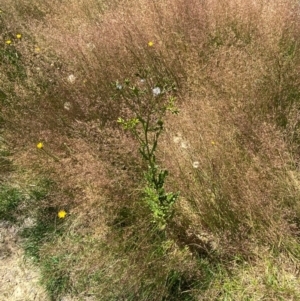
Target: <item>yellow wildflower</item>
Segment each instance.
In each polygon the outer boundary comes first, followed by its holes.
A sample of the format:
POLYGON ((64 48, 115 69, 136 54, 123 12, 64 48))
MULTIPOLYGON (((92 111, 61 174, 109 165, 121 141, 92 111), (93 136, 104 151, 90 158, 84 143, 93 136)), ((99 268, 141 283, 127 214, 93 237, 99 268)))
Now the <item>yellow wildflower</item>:
POLYGON ((155 44, 154 43, 153 41, 149 41, 148 44, 149 47, 151 47, 155 44))
POLYGON ((13 42, 11 40, 7 40, 4 42, 8 45, 9 45, 13 42))
POLYGON ((65 217, 67 214, 65 210, 60 210, 58 213, 58 217, 61 218, 65 218, 65 217))
POLYGON ((210 144, 215 145, 215 142, 213 141, 210 142, 212 143, 210 144))
POLYGON ((42 149, 44 146, 42 142, 39 142, 36 146, 38 149, 42 149))
POLYGON ((41 49, 37 46, 36 45, 34 52, 36 53, 40 53, 41 49))
POLYGON ((19 32, 17 35, 16 33, 16 38, 19 39, 21 39, 22 36, 19 32))

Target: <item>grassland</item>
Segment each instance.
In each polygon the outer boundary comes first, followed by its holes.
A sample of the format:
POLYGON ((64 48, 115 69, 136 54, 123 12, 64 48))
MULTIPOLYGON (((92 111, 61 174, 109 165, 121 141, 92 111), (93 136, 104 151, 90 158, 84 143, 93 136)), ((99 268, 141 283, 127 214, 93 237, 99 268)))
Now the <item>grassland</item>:
POLYGON ((300 3, 295 0, 196 0, 136 1, 74 0, 46 1, 28 0, 0 0, 0 219, 21 224, 30 217, 32 224, 22 230, 23 244, 27 256, 41 269, 41 282, 47 290, 50 300, 58 300, 69 295, 75 300, 128 301, 300 300, 299 262, 300 192, 299 148, 300 138, 300 51, 300 3))

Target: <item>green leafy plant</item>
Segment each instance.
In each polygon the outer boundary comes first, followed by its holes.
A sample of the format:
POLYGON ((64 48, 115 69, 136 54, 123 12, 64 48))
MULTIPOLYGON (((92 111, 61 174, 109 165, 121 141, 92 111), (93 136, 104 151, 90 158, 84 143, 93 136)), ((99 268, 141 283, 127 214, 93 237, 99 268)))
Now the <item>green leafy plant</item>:
POLYGON ((158 85, 151 89, 151 81, 147 81, 143 79, 145 84, 145 88, 141 88, 136 85, 132 86, 129 80, 125 80, 124 88, 119 82, 116 82, 116 87, 119 91, 125 102, 135 116, 126 120, 120 117, 116 121, 121 124, 125 130, 129 130, 133 135, 139 144, 139 151, 143 159, 148 165, 147 171, 145 172, 144 177, 146 184, 143 191, 144 195, 144 199, 151 211, 154 219, 160 229, 165 229, 168 221, 173 216, 173 205, 178 197, 178 193, 168 192, 165 189, 165 182, 168 175, 168 171, 160 167, 157 162, 156 153, 159 138, 164 129, 164 124, 163 119, 168 111, 174 114, 178 114, 178 110, 175 106, 175 97, 170 95, 175 89, 174 85, 165 84, 162 89, 158 85))

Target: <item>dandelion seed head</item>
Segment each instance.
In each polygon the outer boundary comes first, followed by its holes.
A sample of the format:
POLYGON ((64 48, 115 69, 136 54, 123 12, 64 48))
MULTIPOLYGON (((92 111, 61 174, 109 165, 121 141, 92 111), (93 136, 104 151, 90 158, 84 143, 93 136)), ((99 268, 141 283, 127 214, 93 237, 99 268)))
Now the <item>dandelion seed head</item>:
POLYGON ((122 90, 123 86, 119 83, 116 83, 116 87, 118 90, 122 90))
POLYGON ((199 168, 200 165, 199 161, 194 161, 192 164, 193 168, 196 168, 194 169, 199 168))
POLYGON ((156 87, 152 89, 152 92, 154 96, 157 96, 161 94, 161 89, 158 87, 156 87))
POLYGON ((65 102, 64 105, 64 109, 68 111, 70 110, 72 106, 70 102, 65 102))
POLYGON ((188 143, 186 141, 181 141, 180 146, 180 147, 184 149, 188 149, 188 143))
POLYGON ((95 44, 93 43, 87 43, 86 45, 89 50, 92 50, 96 48, 95 44))
POLYGON ((178 144, 182 141, 182 137, 180 136, 174 136, 173 138, 173 142, 177 144, 178 144))
POLYGON ((73 84, 75 82, 76 78, 73 74, 70 74, 67 79, 69 83, 73 84))

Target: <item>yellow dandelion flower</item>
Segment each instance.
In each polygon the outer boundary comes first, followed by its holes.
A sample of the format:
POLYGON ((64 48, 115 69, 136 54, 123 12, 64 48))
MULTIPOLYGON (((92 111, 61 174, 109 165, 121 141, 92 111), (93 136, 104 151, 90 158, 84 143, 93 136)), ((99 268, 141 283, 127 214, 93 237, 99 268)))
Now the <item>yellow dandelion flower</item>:
POLYGON ((9 45, 13 42, 11 40, 7 40, 4 42, 8 45, 9 45))
POLYGON ((36 146, 38 149, 42 149, 44 146, 42 142, 39 142, 36 146))
POLYGON ((40 53, 41 49, 40 48, 36 46, 34 50, 35 53, 40 53))
POLYGON ((155 44, 154 43, 153 41, 149 41, 148 44, 149 47, 151 47, 155 44))
POLYGON ((22 37, 22 36, 19 32, 17 35, 16 33, 16 38, 19 39, 23 38, 22 37))
POLYGON ((62 219, 63 218, 65 218, 67 214, 65 210, 60 210, 58 213, 58 217, 62 219))
POLYGON ((210 142, 212 143, 210 144, 215 145, 215 142, 213 141, 210 142))

